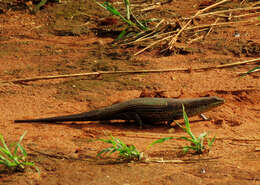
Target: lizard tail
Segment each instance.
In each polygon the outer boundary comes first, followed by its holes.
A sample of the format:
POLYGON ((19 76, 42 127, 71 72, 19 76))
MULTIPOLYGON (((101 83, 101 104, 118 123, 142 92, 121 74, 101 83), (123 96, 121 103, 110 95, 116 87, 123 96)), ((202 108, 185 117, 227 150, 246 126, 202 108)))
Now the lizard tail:
POLYGON ((52 123, 59 122, 76 121, 95 121, 99 119, 95 116, 89 114, 89 112, 87 112, 85 113, 75 114, 64 116, 51 117, 47 118, 31 119, 18 120, 14 120, 15 123, 23 123, 27 122, 28 123, 39 122, 43 122, 52 123))

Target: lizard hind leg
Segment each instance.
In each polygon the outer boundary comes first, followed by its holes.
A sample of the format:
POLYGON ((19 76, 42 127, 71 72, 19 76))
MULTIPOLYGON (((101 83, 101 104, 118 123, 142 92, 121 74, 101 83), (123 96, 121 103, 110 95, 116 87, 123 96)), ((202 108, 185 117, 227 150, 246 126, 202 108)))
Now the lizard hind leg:
POLYGON ((139 123, 139 128, 142 129, 143 127, 143 122, 139 115, 135 112, 126 112, 128 113, 124 113, 125 120, 129 120, 127 121, 132 120, 134 120, 138 125, 139 123))
POLYGON ((134 120, 137 121, 135 122, 139 124, 139 129, 142 129, 143 127, 143 122, 140 117, 136 112, 134 115, 134 120))
POLYGON ((169 128, 174 121, 173 119, 167 121, 167 126, 169 126, 169 128))

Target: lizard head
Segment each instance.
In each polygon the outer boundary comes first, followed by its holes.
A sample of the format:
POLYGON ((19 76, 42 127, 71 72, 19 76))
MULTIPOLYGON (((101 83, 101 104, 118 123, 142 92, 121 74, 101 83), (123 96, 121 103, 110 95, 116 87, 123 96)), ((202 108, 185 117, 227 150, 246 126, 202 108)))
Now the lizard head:
POLYGON ((211 97, 203 97, 195 99, 192 99, 188 102, 190 103, 184 103, 185 109, 187 114, 190 116, 196 115, 207 111, 218 106, 222 105, 224 103, 224 99, 222 98, 217 97, 213 96, 209 96, 211 97))

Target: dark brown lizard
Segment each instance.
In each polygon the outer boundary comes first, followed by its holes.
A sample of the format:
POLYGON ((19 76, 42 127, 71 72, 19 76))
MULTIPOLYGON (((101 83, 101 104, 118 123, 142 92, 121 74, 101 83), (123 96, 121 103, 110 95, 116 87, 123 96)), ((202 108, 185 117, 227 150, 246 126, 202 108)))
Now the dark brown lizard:
POLYGON ((78 114, 73 114, 71 115, 54 117, 34 119, 20 120, 15 120, 15 123, 30 122, 56 122, 79 121, 91 121, 114 120, 134 120, 142 127, 143 122, 146 123, 162 122, 167 121, 169 125, 175 120, 183 118, 183 112, 182 105, 184 105, 186 113, 189 117, 197 115, 207 111, 224 103, 224 99, 212 96, 210 97, 206 97, 187 99, 161 98, 138 98, 106 107, 91 111, 78 114))

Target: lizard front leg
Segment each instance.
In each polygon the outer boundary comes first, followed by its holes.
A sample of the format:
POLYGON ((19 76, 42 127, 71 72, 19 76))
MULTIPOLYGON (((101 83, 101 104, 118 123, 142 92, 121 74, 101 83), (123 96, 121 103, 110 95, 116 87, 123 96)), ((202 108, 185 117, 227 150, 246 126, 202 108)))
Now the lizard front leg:
POLYGON ((137 113, 132 114, 134 115, 134 119, 139 125, 139 129, 142 129, 143 127, 143 122, 140 117, 137 113))
POLYGON ((134 120, 138 125, 139 123, 139 128, 142 129, 143 127, 143 122, 141 118, 138 113, 134 112, 127 112, 126 114, 125 112, 125 116, 129 119, 127 120, 134 120))

